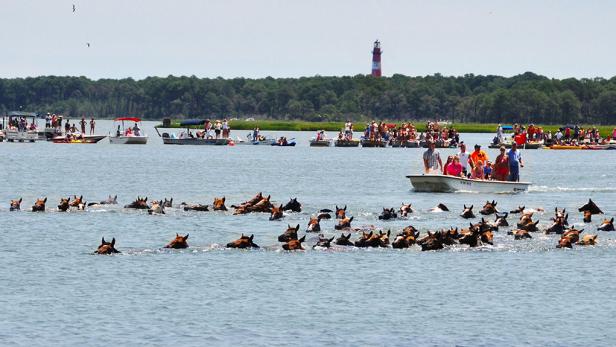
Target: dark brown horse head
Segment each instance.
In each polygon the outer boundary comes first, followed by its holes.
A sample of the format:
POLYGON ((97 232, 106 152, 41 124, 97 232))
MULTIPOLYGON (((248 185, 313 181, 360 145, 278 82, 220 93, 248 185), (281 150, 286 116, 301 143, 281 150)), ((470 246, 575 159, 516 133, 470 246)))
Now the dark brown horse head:
POLYGON ((604 231, 613 231, 615 230, 614 225, 614 218, 610 218, 612 219, 605 219, 597 229, 597 230, 604 231))
POLYGON ((442 211, 447 212, 449 211, 448 207, 442 203, 440 203, 435 207, 438 209, 442 211))
POLYGON ((47 197, 43 198, 41 198, 37 199, 32 207, 32 211, 35 212, 44 212, 45 210, 45 206, 47 199, 47 197))
POLYGON ((162 202, 162 206, 165 208, 172 208, 173 206, 173 198, 167 199, 168 198, 164 198, 164 200, 162 202))
POLYGON ((68 210, 70 206, 70 197, 66 198, 61 198, 58 206, 58 210, 62 212, 64 212, 68 210))
POLYGON ((297 198, 292 198, 288 203, 284 205, 283 210, 284 211, 301 212, 301 203, 298 202, 297 198))
MULTIPOLYGON (((362 231, 362 235, 355 241, 354 245, 357 247, 369 247, 369 240, 372 240, 374 236, 379 237, 375 235, 374 235, 373 231, 370 231, 370 233, 366 233, 365 231, 362 231)), ((349 236, 350 238, 350 233, 349 236)))
POLYGON ((131 203, 127 205, 123 206, 126 208, 139 209, 149 209, 150 207, 147 203, 148 198, 147 197, 143 198, 141 197, 137 197, 137 199, 131 203))
POLYGON ((393 219, 397 218, 397 214, 394 209, 395 208, 383 208, 381 215, 379 215, 378 219, 381 220, 386 220, 393 219))
POLYGON ((353 221, 354 217, 346 217, 340 220, 339 221, 337 225, 335 225, 335 229, 338 230, 347 229, 351 227, 351 222, 353 221))
POLYGON ((470 205, 468 208, 465 204, 464 207, 463 212, 459 215, 463 218, 468 219, 475 218, 475 216, 472 210, 473 209, 473 205, 470 205))
POLYGON ((305 231, 310 232, 318 232, 321 230, 320 223, 321 218, 319 217, 311 216, 311 217, 308 223, 307 230, 305 231))
POLYGON ((346 217, 346 213, 347 207, 345 204, 344 208, 340 208, 336 205, 335 211, 336 219, 343 219, 346 217))
POLYGON ((282 203, 279 207, 275 207, 275 206, 271 208, 271 214, 269 218, 270 221, 280 219, 284 217, 283 214, 283 207, 282 203))
POLYGON ((259 202, 252 206, 247 207, 247 209, 251 212, 270 212, 273 207, 273 206, 270 201, 271 197, 271 195, 267 195, 269 196, 262 198, 259 202))
POLYGON ((176 237, 167 244, 164 248, 182 249, 187 248, 188 248, 188 245, 187 240, 189 236, 189 233, 184 236, 180 235, 176 232, 176 237))
POLYGON ((322 235, 319 235, 319 238, 317 242, 313 247, 314 248, 320 247, 321 248, 329 248, 331 247, 331 243, 335 238, 336 237, 326 238, 322 235))
POLYGON ((518 208, 510 211, 511 214, 518 214, 523 213, 524 209, 525 211, 525 206, 519 206, 518 208))
POLYGON ((433 233, 428 231, 426 236, 418 240, 417 239, 417 244, 421 246, 421 251, 439 250, 444 248, 444 245, 442 241, 442 234, 437 232, 438 233, 433 233))
POLYGON ((298 223, 297 226, 293 227, 289 225, 288 226, 287 230, 282 234, 278 236, 278 241, 281 242, 287 242, 291 240, 297 240, 298 236, 298 234, 297 233, 300 227, 298 223))
POLYGON ((493 200, 492 202, 488 201, 486 201, 486 203, 480 211, 480 214, 485 215, 489 215, 494 214, 498 212, 496 208, 497 202, 496 202, 493 200))
POLYGON ((10 211, 16 211, 20 210, 20 206, 23 199, 21 198, 18 200, 10 200, 10 211))
POLYGON ((570 238, 566 237, 561 237, 556 248, 572 248, 572 243, 570 238))
POLYGON ((336 239, 335 243, 336 245, 347 246, 354 246, 354 244, 351 240, 350 242, 351 234, 350 232, 348 235, 344 235, 344 233, 342 233, 341 236, 336 239))
POLYGON ((496 215, 494 225, 496 228, 500 227, 504 227, 509 226, 507 219, 509 213, 506 212, 503 214, 496 213, 496 215))
POLYGON ((213 210, 216 211, 227 211, 227 207, 225 205, 226 197, 224 196, 220 198, 216 197, 214 199, 213 206, 213 210))
POLYGON ((305 250, 303 249, 302 244, 305 240, 305 234, 302 238, 298 239, 290 240, 286 243, 282 245, 283 249, 288 251, 299 250, 305 250))
POLYGON ((252 248, 259 248, 259 246, 253 242, 254 237, 254 233, 250 236, 246 236, 242 234, 239 239, 236 240, 228 243, 226 246, 228 248, 237 248, 241 249, 252 248))
POLYGON ((97 254, 106 254, 121 253, 116 249, 115 248, 115 238, 113 238, 111 242, 106 242, 103 236, 101 243, 95 252, 97 254))
POLYGON ((254 196, 254 197, 247 201, 242 204, 243 205, 254 205, 261 201, 263 199, 263 195, 261 191, 254 196))
POLYGON ((590 211, 592 215, 593 214, 603 214, 602 210, 591 200, 593 199, 589 199, 589 200, 585 205, 581 206, 578 210, 580 212, 586 211, 590 211))
POLYGON ((77 207, 81 204, 83 203, 83 196, 78 197, 75 195, 74 194, 72 201, 69 202, 70 207, 77 207))
POLYGON ((489 230, 485 231, 480 234, 480 241, 485 244, 493 245, 493 231, 489 230))
POLYGON ((580 237, 580 234, 585 230, 583 229, 578 229, 580 230, 573 228, 567 230, 562 234, 561 238, 569 238, 571 239, 571 243, 575 243, 579 241, 580 237))
POLYGON ((515 240, 529 239, 532 238, 532 237, 528 231, 519 229, 516 229, 516 230, 508 232, 508 235, 513 235, 515 240))

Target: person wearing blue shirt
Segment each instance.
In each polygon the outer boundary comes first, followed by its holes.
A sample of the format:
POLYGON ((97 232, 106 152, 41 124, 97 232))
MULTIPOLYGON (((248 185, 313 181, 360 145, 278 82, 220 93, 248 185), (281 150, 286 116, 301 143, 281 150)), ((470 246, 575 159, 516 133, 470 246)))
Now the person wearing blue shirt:
POLYGON ((509 176, 508 180, 514 182, 519 182, 519 168, 524 166, 522 160, 521 153, 517 149, 517 143, 513 142, 511 150, 510 149, 508 153, 509 163, 509 176))

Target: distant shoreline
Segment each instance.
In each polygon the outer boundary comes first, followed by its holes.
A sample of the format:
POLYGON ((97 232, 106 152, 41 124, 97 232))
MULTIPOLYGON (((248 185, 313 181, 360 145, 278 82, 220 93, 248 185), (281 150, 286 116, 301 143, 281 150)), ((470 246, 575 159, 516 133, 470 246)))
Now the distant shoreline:
MULTIPOLYGON (((319 122, 297 121, 259 120, 252 121, 238 120, 229 121, 232 130, 251 130, 258 126, 261 131, 314 131, 323 130, 331 132, 338 132, 344 128, 344 122, 319 122)), ((498 126, 496 123, 454 123, 447 127, 452 127, 461 133, 495 133, 498 126)), ((597 126, 580 124, 582 128, 597 127, 603 136, 611 135, 612 131, 616 126, 606 125, 597 126)), ((159 129, 169 129, 186 128, 179 125, 180 120, 172 120, 171 125, 163 128, 162 123, 155 127, 159 129)), ((562 125, 548 125, 534 124, 543 128, 544 132, 552 131, 554 134, 562 125)), ((414 124, 418 132, 424 132, 426 129, 426 122, 415 122, 414 124)), ((354 124, 354 131, 359 132, 365 131, 365 123, 358 122, 354 124)), ((404 122, 397 121, 384 121, 384 123, 399 125, 404 122)), ((191 129, 201 129, 203 126, 190 126, 191 129)))

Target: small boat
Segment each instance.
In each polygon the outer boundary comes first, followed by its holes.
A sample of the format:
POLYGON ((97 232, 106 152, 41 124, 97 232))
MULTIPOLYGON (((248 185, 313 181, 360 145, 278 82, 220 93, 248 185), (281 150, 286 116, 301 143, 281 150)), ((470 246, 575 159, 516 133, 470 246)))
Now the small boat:
POLYGON ((411 184, 416 192, 457 192, 461 191, 466 192, 493 193, 516 193, 525 192, 532 183, 528 182, 513 182, 490 180, 474 180, 466 178, 436 174, 421 174, 419 175, 409 175, 405 177, 410 179, 411 184))
POLYGON ((419 148, 419 141, 411 141, 403 140, 405 141, 393 140, 395 141, 391 141, 391 146, 394 148, 419 148))
POLYGON ((260 136, 256 139, 253 140, 252 136, 253 135, 249 133, 247 136, 247 140, 242 139, 238 136, 236 142, 235 140, 235 144, 242 145, 272 145, 276 143, 275 139, 264 136, 260 136))
POLYGON ((148 138, 146 134, 141 133, 140 127, 137 127, 137 131, 133 130, 129 133, 127 132, 128 128, 135 129, 130 127, 130 123, 126 128, 124 122, 134 122, 136 126, 137 124, 141 123, 141 119, 136 117, 122 117, 114 119, 114 129, 117 122, 117 132, 115 136, 109 136, 109 140, 111 144, 147 144, 148 138))
POLYGON ((3 125, 4 129, 3 134, 3 140, 10 142, 35 142, 40 139, 36 128, 38 128, 37 123, 36 113, 24 112, 18 112, 14 111, 11 112, 3 118, 3 125), (24 118, 26 122, 26 128, 21 128, 17 125, 21 118, 24 118), (29 127, 34 125, 34 129, 29 127))
POLYGON ((359 147, 360 143, 360 140, 358 139, 349 139, 351 140, 343 139, 338 139, 334 142, 334 146, 337 147, 359 147))
POLYGON ((217 145, 221 146, 230 145, 234 145, 233 140, 226 138, 211 138, 205 137, 193 136, 190 131, 190 126, 201 125, 205 124, 205 120, 195 119, 190 120, 185 120, 180 123, 180 126, 186 126, 186 131, 177 136, 174 134, 163 133, 161 136, 163 140, 163 144, 176 145, 217 145))
POLYGON ((362 138, 361 141, 362 148, 363 147, 377 147, 382 148, 387 146, 387 141, 381 140, 382 139, 376 140, 374 140, 362 138))
POLYGON ((54 137, 52 140, 53 143, 77 144, 93 144, 97 143, 108 136, 104 135, 94 135, 78 136, 74 136, 68 135, 70 136, 62 136, 54 137))
POLYGON ((290 141, 285 144, 278 143, 276 142, 271 144, 271 146, 278 146, 282 147, 289 146, 293 147, 296 146, 296 142, 294 141, 290 141))
POLYGON ((324 139, 318 140, 314 138, 313 137, 310 141, 310 146, 313 147, 330 147, 332 144, 333 140, 331 139, 324 139))

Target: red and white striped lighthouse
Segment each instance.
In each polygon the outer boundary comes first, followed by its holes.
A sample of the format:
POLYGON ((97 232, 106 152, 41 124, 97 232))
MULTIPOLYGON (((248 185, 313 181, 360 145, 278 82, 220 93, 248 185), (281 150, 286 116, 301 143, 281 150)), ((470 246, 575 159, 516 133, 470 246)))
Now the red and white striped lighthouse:
POLYGON ((381 77, 382 72, 381 69, 381 56, 382 52, 380 47, 380 43, 377 39, 374 43, 374 47, 372 53, 372 73, 371 73, 373 77, 381 77))

